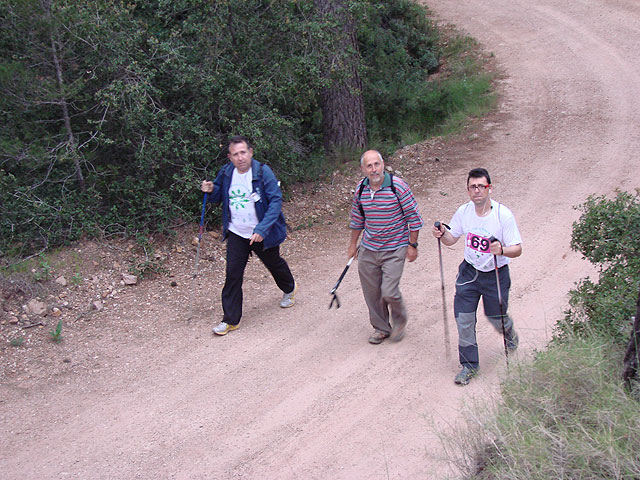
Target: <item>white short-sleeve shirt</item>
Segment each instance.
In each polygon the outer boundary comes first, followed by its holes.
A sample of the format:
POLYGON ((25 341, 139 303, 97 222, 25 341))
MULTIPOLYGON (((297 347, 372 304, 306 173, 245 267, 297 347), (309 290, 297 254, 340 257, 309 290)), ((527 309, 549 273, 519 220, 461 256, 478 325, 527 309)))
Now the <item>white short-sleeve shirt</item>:
MULTIPOLYGON (((450 224, 451 229, 450 233, 457 238, 463 236, 465 241, 464 254, 465 260, 478 270, 486 272, 494 269, 493 255, 489 250, 489 240, 492 236, 498 239, 504 247, 521 244, 521 238, 514 215, 508 208, 498 202, 491 200, 491 212, 482 218, 475 213, 475 204, 471 201, 459 207, 452 218, 450 224)), ((498 267, 508 264, 510 259, 504 256, 497 255, 498 267)))

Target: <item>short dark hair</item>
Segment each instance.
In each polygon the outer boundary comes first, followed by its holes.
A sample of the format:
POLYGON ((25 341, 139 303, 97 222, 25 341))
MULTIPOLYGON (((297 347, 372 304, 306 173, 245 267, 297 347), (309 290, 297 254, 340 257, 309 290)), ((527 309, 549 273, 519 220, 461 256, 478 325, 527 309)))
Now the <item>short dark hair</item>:
POLYGON ((229 138, 228 143, 227 149, 229 152, 229 146, 233 144, 244 143, 245 143, 248 149, 252 149, 253 147, 250 140, 246 137, 241 135, 237 135, 229 138))
POLYGON ((469 180, 472 178, 480 178, 485 177, 486 179, 488 184, 491 184, 491 181, 490 176, 488 172, 485 168, 474 168, 469 172, 467 180, 467 185, 469 184, 469 180))

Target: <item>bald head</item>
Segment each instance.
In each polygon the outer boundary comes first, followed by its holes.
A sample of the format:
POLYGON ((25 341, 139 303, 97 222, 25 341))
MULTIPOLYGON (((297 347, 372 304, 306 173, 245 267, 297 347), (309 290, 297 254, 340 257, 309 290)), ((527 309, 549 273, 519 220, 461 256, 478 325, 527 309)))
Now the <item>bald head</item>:
POLYGON ((385 163, 384 162, 383 158, 379 151, 375 150, 369 150, 364 152, 360 158, 360 162, 361 166, 363 166, 365 158, 369 158, 374 157, 378 159, 381 163, 385 163))
POLYGON ((369 150, 364 152, 361 158, 361 168, 362 172, 369 180, 370 187, 375 191, 381 187, 384 179, 384 162, 380 152, 373 150, 369 150))

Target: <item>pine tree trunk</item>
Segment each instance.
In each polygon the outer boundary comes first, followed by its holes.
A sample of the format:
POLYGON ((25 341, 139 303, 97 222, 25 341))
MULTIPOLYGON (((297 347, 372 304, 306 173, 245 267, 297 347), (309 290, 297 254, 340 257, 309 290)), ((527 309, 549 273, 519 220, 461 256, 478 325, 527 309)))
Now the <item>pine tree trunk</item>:
POLYGON ((345 0, 315 0, 315 6, 321 18, 331 26, 332 42, 324 47, 325 57, 323 63, 323 74, 330 84, 321 91, 321 107, 323 118, 323 133, 325 147, 329 150, 344 148, 364 149, 367 143, 367 136, 364 107, 362 95, 362 83, 358 70, 360 59, 357 45, 353 20, 345 4, 345 0))

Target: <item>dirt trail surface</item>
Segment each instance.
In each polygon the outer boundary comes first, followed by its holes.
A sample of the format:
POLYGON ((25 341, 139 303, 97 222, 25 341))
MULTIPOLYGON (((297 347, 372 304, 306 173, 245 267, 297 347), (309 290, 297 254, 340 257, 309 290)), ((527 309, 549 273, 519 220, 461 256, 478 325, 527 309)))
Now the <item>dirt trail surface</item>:
MULTIPOLYGON (((457 387, 452 380, 457 371, 455 322, 449 318, 453 358, 445 359, 437 247, 427 228, 421 235, 418 261, 406 266, 402 286, 411 317, 406 337, 397 344, 368 345, 370 330, 354 263, 339 290, 342 308, 328 311, 329 291, 344 266, 348 236, 345 207, 357 177, 356 173, 286 206, 288 216, 299 221, 298 209, 318 208, 314 227, 296 229, 282 248, 300 285, 295 308, 279 309, 279 292, 260 264, 252 259, 246 275, 244 313, 241 329, 214 339, 210 329, 219 318, 223 247, 207 238, 195 291, 194 319, 187 320, 194 255, 190 244, 170 252, 171 277, 159 277, 105 296, 105 307, 87 319, 74 319, 65 311, 64 340, 58 344, 43 341, 27 347, 3 347, 0 393, 0 476, 4 479, 231 479, 440 479, 457 473, 445 458, 438 434, 459 422, 461 409, 472 399, 493 396, 505 371, 501 339, 481 315, 478 324, 482 374, 467 387, 457 387)), ((457 139, 433 141, 401 151, 389 163, 413 185, 426 223, 450 219, 456 207, 466 201, 465 173, 474 166, 486 166, 493 175, 493 197, 512 208, 522 232, 524 255, 512 262, 511 310, 521 335, 520 358, 545 345, 567 302, 566 292, 591 269, 569 246, 571 225, 580 215, 572 208, 592 193, 611 194, 618 187, 629 191, 638 186, 640 139, 640 6, 636 0, 490 0, 478 1, 440 0, 428 4, 442 23, 454 23, 493 53, 502 72, 500 110, 457 139)), ((452 318, 453 280, 463 249, 458 245, 444 251, 448 310, 452 318)), ((112 262, 103 254, 96 263, 112 262)), ((48 328, 58 321, 46 318, 48 328)))

